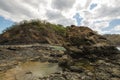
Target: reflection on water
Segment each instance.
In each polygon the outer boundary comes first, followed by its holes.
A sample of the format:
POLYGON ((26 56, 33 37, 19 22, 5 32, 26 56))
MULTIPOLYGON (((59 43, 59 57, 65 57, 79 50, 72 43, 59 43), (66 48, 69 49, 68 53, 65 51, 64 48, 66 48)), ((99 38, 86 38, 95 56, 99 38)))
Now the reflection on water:
POLYGON ((4 79, 2 80, 31 80, 36 77, 42 77, 50 74, 53 73, 60 71, 61 69, 62 68, 58 67, 58 64, 54 63, 49 63, 45 62, 47 63, 33 62, 27 62, 23 64, 21 64, 15 68, 8 70, 4 75, 4 79))
POLYGON ((117 47, 118 50, 120 50, 120 47, 117 47))

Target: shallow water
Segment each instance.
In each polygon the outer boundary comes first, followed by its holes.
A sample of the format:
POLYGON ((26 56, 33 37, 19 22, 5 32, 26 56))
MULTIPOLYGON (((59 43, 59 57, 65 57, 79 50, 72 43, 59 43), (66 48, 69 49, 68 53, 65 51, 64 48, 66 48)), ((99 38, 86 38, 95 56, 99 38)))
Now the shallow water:
POLYGON ((58 66, 59 65, 55 63, 51 63, 45 62, 47 63, 33 62, 26 62, 26 63, 18 65, 19 66, 15 66, 17 67, 9 70, 5 73, 3 74, 5 75, 1 74, 3 75, 0 79, 1 80, 31 80, 36 77, 43 77, 49 75, 49 74, 57 72, 63 70, 58 66))

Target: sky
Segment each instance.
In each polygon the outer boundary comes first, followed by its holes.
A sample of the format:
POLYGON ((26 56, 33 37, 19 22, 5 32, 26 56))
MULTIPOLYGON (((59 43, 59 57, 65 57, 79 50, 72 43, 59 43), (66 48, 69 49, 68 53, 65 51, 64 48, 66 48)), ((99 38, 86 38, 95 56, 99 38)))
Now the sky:
POLYGON ((10 26, 17 22, 19 22, 23 20, 37 19, 44 20, 57 24, 61 24, 65 26, 69 26, 73 24, 79 26, 87 26, 96 31, 100 34, 120 34, 120 4, 119 6, 120 0, 11 0, 0 0, 0 33, 5 29, 10 26))

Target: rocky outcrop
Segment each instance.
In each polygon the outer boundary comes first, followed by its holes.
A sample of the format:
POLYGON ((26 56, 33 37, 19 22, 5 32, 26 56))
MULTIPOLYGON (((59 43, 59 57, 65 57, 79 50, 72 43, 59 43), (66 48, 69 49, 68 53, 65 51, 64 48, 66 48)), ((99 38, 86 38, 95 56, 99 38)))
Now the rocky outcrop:
MULTIPOLYGON (((71 27, 67 27, 66 30, 64 39, 61 44, 63 44, 64 48, 59 46, 53 46, 49 45, 43 46, 39 46, 19 47, 11 47, 7 48, 3 47, 0 47, 0 71, 5 71, 9 69, 14 67, 20 63, 18 62, 35 61, 45 62, 54 63, 58 63, 62 70, 61 72, 57 72, 43 77, 36 76, 31 80, 120 80, 120 53, 115 46, 110 46, 107 40, 107 39, 100 35, 95 32, 87 27, 79 27, 72 25, 71 27)), ((53 43, 59 39, 59 37, 55 37, 56 39, 53 38, 53 37, 47 36, 47 39, 44 39, 48 41, 48 42, 52 42, 52 38, 53 40, 53 43), (48 40, 48 37, 49 38, 51 39, 48 40)), ((30 74, 33 72, 28 72, 26 74, 30 74)), ((48 34, 44 34, 43 37, 46 35, 50 35, 48 34)), ((6 36, 6 35, 4 36, 9 37, 8 35, 6 36)), ((49 34, 53 36, 55 35, 49 34)), ((44 40, 42 37, 41 39, 44 40)))
POLYGON ((64 52, 70 56, 70 57, 74 59, 85 58, 90 60, 94 60, 96 59, 109 57, 118 54, 116 53, 120 53, 119 52, 115 46, 110 46, 107 40, 107 39, 100 35, 96 33, 92 30, 87 27, 85 27, 79 26, 81 27, 73 26, 73 25, 67 29, 66 36, 66 40, 67 38, 66 44, 62 45, 66 48, 66 52, 64 52))
POLYGON ((86 58, 90 58, 88 59, 93 58, 102 58, 109 57, 113 55, 116 55, 118 52, 119 54, 119 52, 116 47, 112 46, 84 46, 78 47, 74 46, 70 46, 66 48, 67 50, 66 54, 69 54, 73 59, 77 59, 85 57, 86 58))
POLYGON ((101 55, 101 57, 105 56, 109 56, 110 55, 118 52, 118 51, 115 46, 110 46, 107 39, 102 36, 98 34, 94 31, 88 28, 89 27, 85 27, 79 26, 81 27, 73 26, 73 25, 67 29, 66 34, 66 40, 67 38, 66 44, 62 45, 67 49, 68 56, 69 55, 73 58, 77 58, 77 57, 79 58, 85 56, 94 54, 95 55, 100 57, 101 55))
POLYGON ((84 26, 78 26, 80 27, 76 26, 75 26, 71 25, 73 26, 67 28, 66 35, 66 39, 69 44, 73 46, 78 46, 76 47, 87 45, 85 46, 89 46, 98 45, 96 46, 103 45, 110 45, 107 43, 107 39, 100 35, 99 35, 94 31, 89 28, 84 26))
POLYGON ((80 74, 84 74, 85 77, 86 78, 81 80, 115 80, 113 79, 119 80, 120 78, 120 76, 118 76, 120 72, 120 71, 117 72, 120 68, 118 68, 120 65, 119 61, 120 59, 116 56, 120 55, 120 51, 114 46, 110 46, 107 40, 107 39, 100 35, 99 35, 90 29, 86 27, 81 27, 71 26, 70 28, 69 26, 66 37, 67 39, 66 44, 63 45, 66 49, 65 55, 66 54, 68 55, 68 59, 61 62, 59 64, 65 71, 76 72, 80 74), (115 72, 114 71, 114 69, 118 69, 115 72), (113 75, 112 73, 115 73, 113 77, 113 75), (114 65, 115 67, 115 68, 113 67, 114 65), (112 72, 109 72, 110 71, 112 72))

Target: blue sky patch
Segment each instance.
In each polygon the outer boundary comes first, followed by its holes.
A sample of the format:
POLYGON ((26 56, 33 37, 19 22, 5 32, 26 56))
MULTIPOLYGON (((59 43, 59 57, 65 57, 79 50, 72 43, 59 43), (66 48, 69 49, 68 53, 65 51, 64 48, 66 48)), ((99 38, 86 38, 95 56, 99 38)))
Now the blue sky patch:
POLYGON ((75 18, 78 26, 82 25, 81 24, 81 21, 84 19, 79 15, 81 14, 77 13, 72 17, 75 18))
POLYGON ((90 5, 90 10, 95 9, 93 8, 97 7, 97 4, 93 3, 90 5))
POLYGON ((109 27, 108 27, 103 30, 110 30, 114 28, 115 26, 120 25, 120 19, 116 19, 112 20, 109 24, 109 27))
POLYGON ((14 24, 14 22, 10 20, 6 20, 5 18, 0 16, 0 33, 2 33, 2 31, 8 27, 9 27, 14 24))

